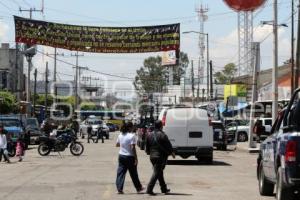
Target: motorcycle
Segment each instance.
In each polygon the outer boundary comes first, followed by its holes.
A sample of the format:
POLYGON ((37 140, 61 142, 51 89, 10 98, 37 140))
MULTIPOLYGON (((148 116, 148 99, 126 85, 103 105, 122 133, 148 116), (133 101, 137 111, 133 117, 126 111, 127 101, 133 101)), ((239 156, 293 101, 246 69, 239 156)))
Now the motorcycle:
POLYGON ((65 151, 65 149, 69 147, 70 149, 71 154, 75 156, 79 156, 83 153, 84 149, 84 147, 81 143, 77 141, 77 137, 73 130, 59 130, 58 129, 56 138, 52 138, 47 136, 42 136, 39 138, 40 144, 38 147, 38 152, 41 156, 45 156, 49 155, 51 151, 56 152, 61 152, 65 151))

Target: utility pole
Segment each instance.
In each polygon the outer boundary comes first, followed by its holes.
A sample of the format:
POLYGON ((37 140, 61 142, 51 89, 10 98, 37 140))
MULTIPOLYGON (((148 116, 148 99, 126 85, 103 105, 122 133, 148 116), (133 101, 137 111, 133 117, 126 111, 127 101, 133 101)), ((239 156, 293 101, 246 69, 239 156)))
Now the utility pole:
POLYGON ((291 97, 293 93, 293 92, 295 88, 295 83, 294 83, 296 79, 295 78, 294 72, 295 68, 294 55, 294 0, 291 0, 291 8, 292 6, 291 11, 292 9, 291 14, 292 12, 291 19, 291 97))
POLYGON ((198 73, 197 90, 197 99, 199 99, 200 95, 200 81, 203 77, 201 75, 201 71, 200 64, 201 66, 200 61, 199 59, 198 64, 198 71, 197 69, 198 73))
POLYGON ((194 73, 193 60, 191 62, 191 81, 192 91, 192 95, 193 99, 195 96, 194 89, 195 91, 194 84, 194 73))
MULTIPOLYGON (((209 92, 210 89, 209 80, 213 78, 211 77, 209 77, 209 73, 212 77, 212 74, 211 74, 209 69, 210 67, 209 49, 209 34, 207 33, 208 34, 204 34, 206 35, 207 49, 206 48, 207 54, 207 91, 209 92)), ((209 94, 208 97, 209 99, 209 94)))
POLYGON ((256 145, 253 140, 253 131, 252 131, 254 126, 255 108, 255 103, 257 100, 257 81, 259 73, 260 65, 260 44, 258 43, 253 43, 252 46, 253 51, 255 52, 255 60, 253 68, 252 81, 252 91, 251 104, 250 117, 249 134, 250 132, 249 143, 249 148, 256 148, 256 145))
POLYGON ((48 117, 47 113, 48 107, 48 82, 49 84, 48 77, 48 62, 46 62, 46 66, 45 77, 45 110, 46 118, 48 117))
MULTIPOLYGON (((277 0, 274 0, 273 7, 274 12, 273 27, 273 36, 274 34, 273 43, 273 61, 272 80, 272 87, 273 93, 272 98, 273 102, 272 109, 272 119, 273 123, 275 122, 278 112, 278 84, 277 80, 278 76, 278 4, 277 0)), ((297 56, 297 60, 299 61, 299 59, 297 56)))
POLYGON ((64 56, 64 53, 57 53, 57 49, 55 46, 54 51, 54 52, 55 53, 51 54, 46 53, 47 56, 52 56, 53 54, 54 62, 53 76, 54 88, 54 94, 55 98, 54 99, 56 103, 57 99, 57 89, 56 85, 57 79, 57 56, 64 56))
POLYGON ((16 41, 15 45, 16 43, 16 60, 15 64, 16 72, 16 91, 17 101, 19 102, 21 99, 21 86, 20 88, 21 80, 24 78, 21 78, 23 74, 24 73, 20 71, 19 60, 19 45, 16 41))
MULTIPOLYGON (((299 84, 298 81, 299 77, 300 63, 300 24, 298 24, 297 40, 297 45, 296 60, 296 68, 295 83, 295 88, 298 88, 299 84)), ((298 6, 298 22, 300 22, 300 6, 298 6)), ((300 0, 299 0, 299 4, 300 4, 300 0)))
POLYGON ((192 102, 194 108, 195 105, 195 94, 194 79, 194 72, 193 59, 191 62, 191 80, 192 94, 192 102))
POLYGON ((209 80, 210 86, 210 88, 209 86, 210 90, 210 100, 214 99, 213 98, 213 73, 212 66, 213 68, 212 63, 212 61, 210 61, 209 63, 210 69, 209 70, 210 74, 209 72, 210 78, 210 82, 209 80))
MULTIPOLYGON (((30 77, 31 65, 32 65, 31 61, 32 57, 30 58, 28 57, 27 59, 28 63, 27 80, 26 101, 30 102, 30 89, 31 91, 30 84, 31 86, 30 81, 30 77)), ((44 6, 42 4, 42 9, 39 10, 34 8, 26 9, 19 8, 19 11, 22 12, 29 12, 29 16, 31 20, 32 18, 32 13, 35 12, 39 12, 43 13, 44 9, 43 10, 44 6)))
POLYGON ((34 89, 33 104, 33 111, 35 117, 36 100, 36 96, 37 82, 37 69, 35 69, 34 76, 34 89))
POLYGON ((79 101, 78 89, 79 83, 78 85, 79 79, 79 73, 78 58, 80 56, 84 56, 84 54, 79 55, 78 52, 78 50, 75 54, 71 54, 71 56, 75 56, 76 58, 75 76, 75 103, 74 108, 75 110, 78 109, 79 101))

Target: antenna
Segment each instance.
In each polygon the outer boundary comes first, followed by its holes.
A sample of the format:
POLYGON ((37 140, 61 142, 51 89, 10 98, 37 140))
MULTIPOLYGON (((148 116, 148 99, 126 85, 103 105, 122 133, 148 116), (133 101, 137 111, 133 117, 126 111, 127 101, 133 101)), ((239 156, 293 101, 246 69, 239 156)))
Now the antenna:
MULTIPOLYGON (((204 82, 204 77, 205 61, 205 51, 207 47, 205 45, 205 34, 199 34, 199 45, 200 53, 198 69, 197 75, 198 73, 197 92, 197 96, 199 99, 199 93, 200 87, 199 89, 200 83, 203 84, 204 82)), ((207 13, 209 10, 207 5, 205 6, 204 7, 202 3, 199 7, 199 5, 195 7, 195 12, 197 13, 199 22, 200 22, 200 33, 204 33, 204 25, 205 23, 208 19, 207 13)), ((207 83, 208 85, 208 80, 207 83)), ((208 72, 208 69, 207 70, 208 72)))

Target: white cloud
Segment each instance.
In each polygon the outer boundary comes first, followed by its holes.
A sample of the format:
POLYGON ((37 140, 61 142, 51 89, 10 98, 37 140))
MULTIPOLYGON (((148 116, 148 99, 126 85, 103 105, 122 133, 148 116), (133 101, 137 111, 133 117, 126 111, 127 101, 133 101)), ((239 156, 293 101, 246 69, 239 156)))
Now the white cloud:
POLYGON ((8 38, 8 34, 7 36, 9 30, 9 26, 5 23, 0 21, 0 42, 7 42, 8 38))
MULTIPOLYGON (((214 70, 217 71, 221 69, 225 65, 229 62, 237 62, 238 58, 238 39, 237 28, 227 35, 223 37, 212 39, 211 42, 212 46, 210 50, 211 54, 211 58, 214 62, 216 67, 214 70)), ((262 61, 261 64, 261 68, 264 69, 272 67, 273 43, 272 26, 258 26, 254 28, 254 41, 261 42, 261 57, 262 61)), ((278 43, 279 61, 279 65, 280 65, 289 58, 290 53, 290 39, 287 37, 285 28, 279 28, 278 33, 278 43)))

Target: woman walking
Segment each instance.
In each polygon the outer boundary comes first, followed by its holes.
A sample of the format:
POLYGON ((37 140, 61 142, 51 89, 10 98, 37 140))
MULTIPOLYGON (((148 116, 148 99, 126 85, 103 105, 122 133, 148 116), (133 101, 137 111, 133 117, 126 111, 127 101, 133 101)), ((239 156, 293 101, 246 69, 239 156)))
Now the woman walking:
POLYGON ((138 176, 137 167, 138 162, 135 145, 136 147, 136 138, 135 134, 132 133, 133 125, 131 122, 127 122, 129 123, 125 123, 121 129, 121 133, 118 137, 116 147, 120 147, 119 156, 118 161, 119 159, 119 164, 117 172, 116 185, 118 194, 124 194, 123 189, 127 170, 129 171, 132 181, 135 187, 137 192, 139 193, 144 190, 143 186, 141 184, 138 176))

